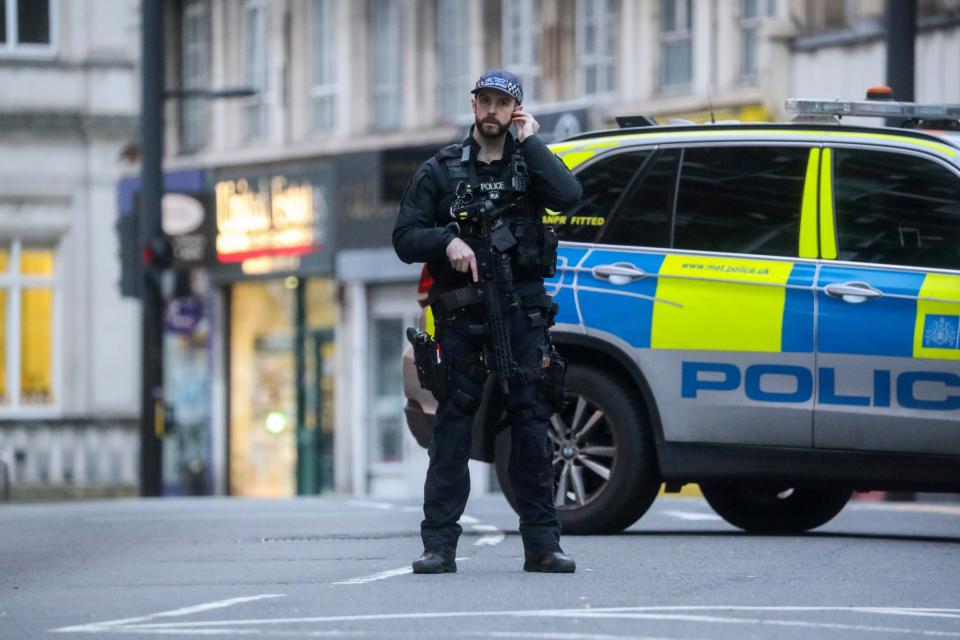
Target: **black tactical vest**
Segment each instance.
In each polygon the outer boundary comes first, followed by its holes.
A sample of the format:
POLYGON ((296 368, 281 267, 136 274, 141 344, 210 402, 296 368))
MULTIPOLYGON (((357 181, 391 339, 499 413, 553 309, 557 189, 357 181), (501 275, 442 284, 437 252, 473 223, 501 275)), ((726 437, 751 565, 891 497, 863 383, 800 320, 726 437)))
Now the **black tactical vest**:
MULTIPOLYGON (((509 251, 515 281, 530 281, 552 276, 555 272, 557 237, 553 229, 542 224, 543 208, 532 199, 526 189, 528 180, 521 152, 516 149, 505 166, 496 171, 485 170, 478 173, 474 161, 470 156, 472 150, 469 145, 453 144, 440 150, 436 156, 437 161, 446 175, 449 191, 455 200, 467 190, 474 201, 494 196, 500 203, 512 201, 516 204, 504 213, 504 219, 518 244, 509 251)), ((467 278, 447 264, 435 267, 432 262, 430 269, 435 279, 444 284, 467 284, 467 278)), ((458 235, 476 250, 486 240, 480 237, 479 225, 458 223, 458 235)))

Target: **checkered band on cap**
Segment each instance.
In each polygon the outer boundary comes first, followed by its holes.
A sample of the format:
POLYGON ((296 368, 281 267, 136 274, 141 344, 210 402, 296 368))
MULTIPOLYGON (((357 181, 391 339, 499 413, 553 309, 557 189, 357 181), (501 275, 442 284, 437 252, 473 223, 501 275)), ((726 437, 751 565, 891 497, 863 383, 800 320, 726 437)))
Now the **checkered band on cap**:
POLYGON ((516 75, 504 70, 495 69, 484 73, 477 82, 475 87, 471 93, 475 94, 482 89, 495 89, 504 92, 511 96, 519 103, 523 103, 523 89, 520 80, 516 75))

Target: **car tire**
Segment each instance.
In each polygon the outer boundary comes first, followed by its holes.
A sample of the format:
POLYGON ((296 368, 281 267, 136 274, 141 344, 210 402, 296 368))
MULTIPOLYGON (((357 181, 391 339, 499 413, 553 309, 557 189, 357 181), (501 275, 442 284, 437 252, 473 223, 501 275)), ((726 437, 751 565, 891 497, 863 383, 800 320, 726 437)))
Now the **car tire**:
MULTIPOLYGON (((555 504, 563 532, 573 534, 617 533, 630 526, 644 514, 656 497, 661 483, 651 428, 644 412, 635 399, 637 391, 615 376, 596 367, 571 364, 566 375, 564 408, 551 418, 551 438, 554 442, 555 504), (564 497, 559 497, 558 489, 565 488, 564 497), (603 469, 608 469, 608 479, 603 479, 603 469), (563 447, 569 447, 565 459, 563 447), (582 435, 578 438, 573 435, 578 431, 582 435)), ((506 429, 497 436, 495 466, 500 486, 510 505, 516 510, 516 500, 510 485, 508 466, 510 455, 510 430, 506 429)))
POLYGON ((703 496, 714 511, 730 524, 749 532, 786 534, 804 532, 826 524, 842 510, 852 495, 852 490, 844 488, 789 488, 738 483, 700 483, 703 496))

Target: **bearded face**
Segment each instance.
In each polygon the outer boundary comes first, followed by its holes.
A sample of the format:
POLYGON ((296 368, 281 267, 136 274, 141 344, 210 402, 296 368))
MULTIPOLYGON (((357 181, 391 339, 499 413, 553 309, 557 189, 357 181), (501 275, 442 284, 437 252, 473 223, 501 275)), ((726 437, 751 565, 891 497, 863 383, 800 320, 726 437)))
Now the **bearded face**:
POLYGON ((503 136, 511 124, 513 112, 518 106, 514 98, 500 91, 494 90, 483 90, 478 92, 473 100, 473 109, 475 117, 475 131, 480 135, 486 138, 497 138, 503 136))

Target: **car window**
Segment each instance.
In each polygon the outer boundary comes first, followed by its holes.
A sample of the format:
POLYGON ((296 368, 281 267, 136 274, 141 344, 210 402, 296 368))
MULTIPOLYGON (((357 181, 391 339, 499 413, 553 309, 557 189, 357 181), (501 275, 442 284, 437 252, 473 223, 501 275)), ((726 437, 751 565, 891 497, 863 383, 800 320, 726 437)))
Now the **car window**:
POLYGON ((670 232, 673 197, 676 189, 677 171, 680 155, 679 148, 660 151, 635 179, 633 184, 602 231, 600 241, 608 244, 659 247, 670 247, 670 232))
POLYGON ((583 197, 579 204, 562 215, 547 217, 546 221, 553 224, 561 240, 581 242, 595 242, 601 229, 634 176, 651 154, 651 150, 638 150, 625 153, 613 154, 586 167, 577 174, 583 188, 583 197))
POLYGON ((834 186, 838 252, 838 259, 852 261, 952 269, 960 268, 960 177, 938 163, 913 155, 855 149, 835 149, 834 154, 834 186))
POLYGON ((801 147, 737 146, 733 147, 697 147, 684 150, 675 217, 674 247, 693 250, 788 256, 797 256, 799 247, 799 225, 804 182, 809 149, 801 147))

